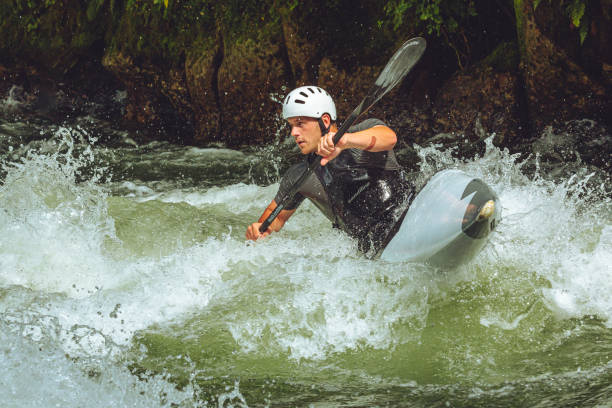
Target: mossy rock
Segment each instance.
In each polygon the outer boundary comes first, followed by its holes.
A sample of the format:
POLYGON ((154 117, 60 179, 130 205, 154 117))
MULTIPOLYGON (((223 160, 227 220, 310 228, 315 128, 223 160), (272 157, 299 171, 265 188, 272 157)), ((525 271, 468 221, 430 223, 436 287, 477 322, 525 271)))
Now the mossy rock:
POLYGON ((483 59, 481 63, 485 66, 493 68, 496 72, 512 72, 517 70, 519 65, 520 59, 519 51, 515 42, 503 42, 496 47, 488 56, 483 59))
POLYGON ((61 2, 52 0, 38 2, 30 1, 3 2, 0 6, 0 35, 3 40, 0 44, 0 50, 4 56, 20 61, 29 61, 50 71, 60 74, 64 74, 72 68, 82 59, 90 59, 94 56, 101 57, 101 47, 95 47, 96 43, 102 40, 108 27, 112 26, 112 14, 102 11, 91 20, 91 10, 88 18, 88 3, 77 0, 66 0, 61 2))

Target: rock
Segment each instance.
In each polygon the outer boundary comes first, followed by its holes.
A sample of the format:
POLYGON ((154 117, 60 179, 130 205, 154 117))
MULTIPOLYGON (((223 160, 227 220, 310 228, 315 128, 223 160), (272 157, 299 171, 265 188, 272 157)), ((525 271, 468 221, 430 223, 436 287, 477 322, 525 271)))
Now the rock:
POLYGON ((435 133, 463 131, 470 140, 478 139, 475 128, 478 119, 485 132, 496 132, 495 144, 508 146, 514 144, 522 133, 518 94, 518 79, 516 74, 512 72, 495 72, 491 67, 484 67, 471 72, 460 72, 451 78, 440 90, 434 102, 433 119, 433 124, 435 133))
POLYGON ((218 73, 219 106, 223 109, 221 120, 223 141, 229 145, 266 143, 274 139, 270 137, 277 132, 282 97, 285 94, 289 76, 288 68, 283 57, 283 44, 280 31, 277 36, 253 36, 257 39, 247 38, 240 38, 233 40, 224 36, 223 43, 223 58, 218 73))
POLYGON ((219 104, 218 72, 223 56, 222 42, 218 40, 213 42, 207 47, 201 49, 197 48, 192 49, 187 55, 185 65, 186 84, 191 98, 194 120, 194 142, 202 145, 211 140, 220 140, 222 132, 221 113, 221 108, 219 104))
POLYGON ((365 96, 368 91, 373 84, 382 67, 362 66, 355 67, 352 72, 348 72, 335 66, 329 58, 323 58, 319 67, 319 79, 317 84, 328 91, 333 96, 340 121, 349 116, 350 114, 365 96))
POLYGON ((315 84, 315 79, 318 75, 318 67, 322 58, 321 53, 322 47, 314 41, 301 34, 296 22, 286 15, 282 22, 284 45, 287 51, 287 58, 292 77, 290 83, 291 87, 313 84, 315 84))
POLYGON ((192 140, 193 131, 189 127, 193 119, 193 115, 183 68, 171 68, 166 71, 161 66, 142 61, 137 64, 132 57, 116 50, 108 50, 101 61, 105 68, 114 74, 127 90, 128 99, 125 109, 124 121, 134 122, 152 131, 139 134, 144 139, 140 142, 151 140, 168 140, 177 142, 188 143, 192 140))

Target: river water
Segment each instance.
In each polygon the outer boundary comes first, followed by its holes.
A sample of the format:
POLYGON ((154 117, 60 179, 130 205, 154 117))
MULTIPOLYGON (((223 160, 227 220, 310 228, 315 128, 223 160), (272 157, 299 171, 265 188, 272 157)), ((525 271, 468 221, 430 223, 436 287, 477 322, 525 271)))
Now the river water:
POLYGON ((425 177, 442 168, 460 168, 485 180, 501 197, 503 218, 483 251, 473 261, 454 270, 443 270, 416 263, 388 263, 364 259, 357 251, 355 243, 337 231, 310 203, 305 203, 281 232, 255 244, 244 242, 245 226, 257 219, 277 191, 279 174, 298 158, 290 140, 275 136, 268 147, 248 150, 182 147, 159 142, 137 147, 129 134, 93 117, 79 117, 62 123, 18 115, 20 101, 11 95, 2 96, 0 138, 0 399, 3 407, 197 407, 296 406, 333 407, 407 406, 411 407, 572 406, 612 407, 612 205, 605 186, 578 162, 571 173, 553 178, 538 168, 538 160, 520 158, 487 142, 486 152, 462 161, 440 147, 418 148, 420 174, 425 177), (97 143, 106 137, 115 143, 97 143))

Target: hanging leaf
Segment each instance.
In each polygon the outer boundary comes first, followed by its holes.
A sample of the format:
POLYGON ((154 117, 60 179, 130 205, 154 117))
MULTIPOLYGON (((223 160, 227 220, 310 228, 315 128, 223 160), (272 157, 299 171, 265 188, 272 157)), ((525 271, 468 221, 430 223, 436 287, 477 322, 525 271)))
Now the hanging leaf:
POLYGON ((164 0, 164 4, 165 8, 168 8, 168 0, 164 0))
POLYGON ((586 5, 582 0, 575 0, 568 5, 568 9, 572 23, 576 27, 580 27, 582 18, 584 16, 586 5))
POLYGON ((582 45, 584 42, 588 33, 588 29, 587 24, 583 24, 580 28, 579 35, 580 33, 580 44, 582 45))

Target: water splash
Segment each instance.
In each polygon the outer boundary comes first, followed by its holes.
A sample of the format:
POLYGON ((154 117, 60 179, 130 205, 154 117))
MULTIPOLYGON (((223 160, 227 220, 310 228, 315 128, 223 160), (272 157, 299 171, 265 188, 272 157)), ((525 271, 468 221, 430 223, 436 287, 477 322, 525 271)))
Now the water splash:
POLYGON ((55 135, 56 139, 50 143, 56 145, 57 151, 49 156, 32 150, 19 162, 2 164, 6 175, 0 190, 0 223, 4 231, 2 246, 4 255, 0 261, 0 279, 6 284, 18 284, 37 289, 65 292, 77 295, 77 290, 91 291, 103 281, 102 275, 112 275, 104 266, 101 249, 106 239, 114 239, 114 222, 107 214, 105 190, 96 183, 104 177, 104 168, 97 169, 89 180, 78 184, 77 179, 83 172, 83 168, 91 165, 93 158, 92 150, 89 146, 79 155, 75 157, 75 144, 68 129, 60 128, 55 135))
MULTIPOLYGON (((38 369, 47 377, 44 389, 65 386, 52 380, 51 367, 60 367, 69 387, 81 387, 83 401, 110 389, 99 401, 133 399, 136 406, 164 405, 156 398, 162 391, 174 402, 191 398, 163 379, 146 384, 135 379, 124 366, 134 360, 135 338, 177 336, 169 345, 202 358, 184 370, 232 377, 231 365, 247 361, 280 361, 281 369, 265 365, 257 375, 300 377, 307 367, 329 371, 331 376, 358 376, 347 367, 365 358, 374 363, 363 368, 364 384, 376 377, 382 384, 395 377, 404 384, 411 379, 445 382, 454 378, 503 379, 506 371, 522 374, 506 351, 519 344, 536 356, 580 335, 571 320, 591 316, 610 328, 612 320, 612 281, 609 270, 612 241, 611 203, 587 168, 578 167, 574 177, 554 179, 538 171, 537 156, 526 159, 495 147, 488 139, 484 155, 462 160, 437 146, 417 149, 424 178, 443 168, 458 168, 483 179, 499 194, 505 216, 485 250, 471 263, 455 271, 437 270, 426 265, 371 262, 358 255, 354 241, 334 230, 314 206, 305 203, 280 233, 258 243, 244 243, 244 227, 258 217, 278 186, 258 187, 245 171, 244 180, 212 186, 186 186, 164 178, 163 170, 148 182, 134 178, 109 183, 107 170, 96 158, 100 151, 74 136, 74 129, 63 129, 38 152, 24 153, 22 161, 2 164, 6 175, 0 190, 0 306, 3 341, 17 357, 0 360, 3 367, 16 367, 25 374, 11 377, 17 401, 27 395, 21 383, 38 369), (130 246, 137 241, 150 248, 165 246, 163 254, 137 253, 130 246), (429 377, 417 370, 430 362, 440 369, 429 377), (141 220, 164 220, 150 228, 138 228, 141 220), (184 241, 187 223, 201 232, 184 241), (210 333, 210 342, 199 340, 200 333, 210 333), (124 225, 135 226, 123 235, 124 225), (144 395, 128 391, 143 389, 144 395), (547 323, 553 316, 559 323, 547 323)), ((175 175, 216 153, 177 148, 172 153, 175 175)), ((248 382, 244 381, 216 396, 224 404, 246 405, 248 382)), ((142 365, 169 364, 175 349, 162 347, 156 351, 140 349, 142 365)), ((218 152, 258 166, 261 155, 218 152)), ((167 157, 143 147, 150 164, 167 157)), ((58 392, 50 395, 70 404, 69 393, 62 396, 58 392)), ((36 393, 32 406, 42 398, 36 393)))
POLYGON ((0 320, 0 365, 0 369, 3 373, 3 386, 2 401, 5 406, 33 407, 50 406, 62 406, 117 407, 188 406, 192 398, 193 392, 189 385, 179 392, 164 376, 150 375, 146 382, 140 381, 124 367, 118 366, 102 359, 94 361, 67 358, 64 351, 56 348, 53 344, 42 344, 38 341, 32 341, 15 333, 0 320))
POLYGON ((5 98, 0 101, 0 112, 13 112, 17 110, 26 104, 26 96, 22 87, 21 86, 13 85, 9 90, 5 98))

